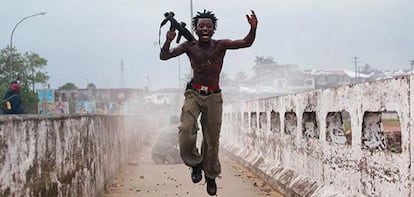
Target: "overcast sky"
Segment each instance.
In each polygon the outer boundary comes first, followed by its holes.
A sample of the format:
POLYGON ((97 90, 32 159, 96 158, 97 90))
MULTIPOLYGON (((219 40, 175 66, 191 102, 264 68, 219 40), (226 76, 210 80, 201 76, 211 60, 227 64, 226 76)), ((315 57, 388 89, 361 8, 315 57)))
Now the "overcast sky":
MULTIPOLYGON (((177 20, 187 23, 190 29, 190 0, 35 0, 0 0, 0 47, 5 48, 9 45, 11 32, 16 23, 24 17, 41 12, 48 12, 43 16, 37 16, 26 20, 18 26, 13 37, 13 45, 20 52, 33 51, 48 60, 47 71, 50 78, 49 82, 52 88, 57 88, 67 82, 72 82, 81 88, 85 88, 88 82, 96 83, 97 88, 118 88, 122 86, 121 75, 126 88, 142 88, 149 85, 153 89, 165 87, 178 87, 178 66, 180 61, 182 75, 190 72, 190 67, 186 56, 165 61, 159 61, 158 31, 164 12, 173 11, 177 20), (121 72, 121 61, 124 61, 124 73, 121 72)), ((212 10, 219 19, 215 39, 239 39, 244 37, 249 29, 245 14, 255 11, 259 21, 256 40, 252 47, 228 52, 225 58, 223 70, 232 77, 239 71, 243 71, 251 75, 255 56, 273 57, 278 64, 297 64, 300 69, 318 69, 333 70, 346 69, 353 70, 352 56, 358 56, 360 65, 369 64, 376 69, 410 69, 409 60, 414 59, 414 1, 410 0, 276 0, 211 0, 207 1, 193 0, 193 11, 212 10)), ((165 33, 168 27, 162 29, 161 42, 165 40, 165 33)))

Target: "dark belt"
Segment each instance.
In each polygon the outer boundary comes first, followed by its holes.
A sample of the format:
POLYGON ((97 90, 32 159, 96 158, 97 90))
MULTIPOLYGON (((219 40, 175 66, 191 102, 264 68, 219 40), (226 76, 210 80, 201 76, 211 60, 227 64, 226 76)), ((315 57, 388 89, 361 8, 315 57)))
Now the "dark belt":
POLYGON ((191 83, 188 89, 191 89, 195 91, 201 95, 202 95, 206 96, 212 94, 219 93, 221 92, 221 88, 220 90, 219 86, 203 86, 203 85, 192 82, 191 83))

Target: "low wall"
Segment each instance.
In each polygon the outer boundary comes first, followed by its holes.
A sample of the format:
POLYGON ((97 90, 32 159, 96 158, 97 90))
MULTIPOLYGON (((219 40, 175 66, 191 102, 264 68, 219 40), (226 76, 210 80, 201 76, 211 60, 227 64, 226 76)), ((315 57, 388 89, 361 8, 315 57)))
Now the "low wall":
POLYGON ((93 115, 46 116, 0 116, 0 196, 103 196, 104 184, 115 176, 120 166, 127 162, 131 154, 142 146, 150 128, 150 123, 141 116, 93 115))
POLYGON ((412 116, 413 112, 413 75, 385 80, 351 85, 285 96, 264 99, 228 105, 224 108, 221 143, 223 150, 265 179, 271 186, 287 196, 409 196, 413 195, 413 150, 411 139, 413 128, 412 116))

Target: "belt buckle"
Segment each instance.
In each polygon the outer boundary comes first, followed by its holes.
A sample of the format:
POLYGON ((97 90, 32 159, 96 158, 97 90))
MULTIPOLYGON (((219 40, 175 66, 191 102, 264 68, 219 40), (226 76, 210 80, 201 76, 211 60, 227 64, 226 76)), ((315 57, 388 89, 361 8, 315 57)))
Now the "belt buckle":
POLYGON ((208 86, 203 86, 203 84, 199 90, 199 93, 202 94, 208 95, 206 94, 210 93, 208 91, 208 86))

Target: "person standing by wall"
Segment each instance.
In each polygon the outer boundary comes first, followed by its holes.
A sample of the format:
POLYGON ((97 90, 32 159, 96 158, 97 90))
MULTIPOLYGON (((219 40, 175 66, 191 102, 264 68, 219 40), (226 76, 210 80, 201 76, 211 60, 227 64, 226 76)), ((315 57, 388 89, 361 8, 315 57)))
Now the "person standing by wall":
POLYGON ((225 39, 221 40, 215 40, 211 38, 215 32, 217 19, 211 11, 204 10, 204 12, 200 12, 192 19, 192 25, 196 32, 198 40, 185 42, 170 50, 170 44, 176 35, 175 31, 168 31, 165 42, 160 52, 160 60, 167 60, 185 53, 189 57, 193 73, 193 79, 188 83, 185 93, 185 99, 181 113, 179 129, 179 138, 180 154, 182 159, 186 165, 192 167, 191 179, 195 184, 202 180, 202 171, 204 171, 205 177, 207 184, 207 191, 209 195, 216 195, 217 187, 215 180, 221 172, 221 167, 218 154, 219 150, 219 139, 221 126, 222 110, 222 96, 219 81, 225 54, 227 50, 237 49, 249 47, 253 44, 256 34, 256 30, 258 21, 253 10, 250 15, 246 15, 247 21, 250 25, 250 30, 246 37, 242 39, 236 40, 225 39), (203 135, 203 140, 200 153, 196 147, 197 131, 197 119, 201 113, 201 124, 203 135))
POLYGON ((20 84, 16 81, 12 81, 10 84, 10 85, 3 98, 3 103, 2 101, 4 114, 24 114, 25 112, 23 108, 21 106, 20 85, 20 84))

